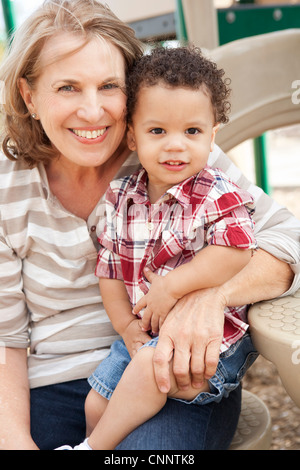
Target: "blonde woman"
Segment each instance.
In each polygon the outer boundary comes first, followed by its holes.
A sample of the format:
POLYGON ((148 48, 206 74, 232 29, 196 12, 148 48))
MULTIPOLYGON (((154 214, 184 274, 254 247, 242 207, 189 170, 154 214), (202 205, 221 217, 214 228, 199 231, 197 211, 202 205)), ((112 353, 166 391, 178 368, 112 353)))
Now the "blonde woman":
MULTIPOLYGON (((124 88, 126 71, 142 53, 142 47, 130 28, 125 25, 105 6, 95 0, 48 0, 29 17, 17 32, 1 68, 0 78, 5 84, 4 126, 0 162, 0 340, 2 348, 0 371, 0 446, 4 449, 52 449, 67 442, 72 445, 81 441, 85 435, 84 402, 89 389, 86 379, 108 352, 116 336, 103 307, 96 276, 97 238, 105 223, 104 194, 111 179, 136 171, 138 167, 137 156, 126 147, 125 98, 124 88)), ((257 188, 248 183, 217 146, 210 156, 209 164, 229 172, 231 178, 254 195, 257 207, 256 236, 260 248, 247 267, 231 282, 217 289, 196 292, 180 299, 163 325, 154 358, 157 384, 162 390, 169 387, 168 363, 174 354, 174 373, 179 387, 184 388, 190 380, 196 383, 212 375, 217 365, 219 348, 222 339, 224 306, 244 304, 284 294, 299 287, 299 275, 294 275, 299 259, 299 241, 300 223, 284 209, 279 207, 257 188)), ((182 410, 180 403, 167 403, 159 414, 129 435, 120 445, 119 449, 188 449, 227 448, 235 431, 240 409, 240 389, 218 404, 182 410)))

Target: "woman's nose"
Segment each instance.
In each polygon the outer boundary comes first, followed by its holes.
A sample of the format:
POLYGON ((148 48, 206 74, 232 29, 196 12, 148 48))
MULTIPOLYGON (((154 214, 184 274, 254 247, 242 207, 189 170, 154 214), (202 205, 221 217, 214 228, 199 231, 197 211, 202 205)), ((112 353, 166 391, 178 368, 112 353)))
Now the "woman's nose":
POLYGON ((77 112, 78 117, 83 120, 91 124, 97 124, 100 120, 104 113, 103 103, 99 94, 95 93, 89 93, 84 96, 83 97, 77 112))

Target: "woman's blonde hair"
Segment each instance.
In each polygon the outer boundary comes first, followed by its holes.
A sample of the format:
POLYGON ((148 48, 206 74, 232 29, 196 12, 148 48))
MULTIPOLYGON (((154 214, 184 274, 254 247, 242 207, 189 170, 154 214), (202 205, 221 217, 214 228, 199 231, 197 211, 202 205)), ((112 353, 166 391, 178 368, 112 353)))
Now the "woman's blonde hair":
POLYGON ((1 65, 0 78, 4 84, 5 102, 3 106, 4 112, 4 132, 2 138, 2 145, 5 155, 10 159, 23 159, 29 167, 34 167, 39 162, 48 162, 56 154, 39 121, 32 119, 22 98, 19 89, 19 79, 24 77, 32 88, 41 71, 39 58, 45 42, 50 38, 59 33, 66 32, 82 36, 85 44, 92 39, 97 37, 110 42, 119 48, 125 60, 126 71, 143 52, 142 44, 136 37, 132 29, 116 17, 108 7, 96 0, 46 0, 20 27, 17 31, 1 65))

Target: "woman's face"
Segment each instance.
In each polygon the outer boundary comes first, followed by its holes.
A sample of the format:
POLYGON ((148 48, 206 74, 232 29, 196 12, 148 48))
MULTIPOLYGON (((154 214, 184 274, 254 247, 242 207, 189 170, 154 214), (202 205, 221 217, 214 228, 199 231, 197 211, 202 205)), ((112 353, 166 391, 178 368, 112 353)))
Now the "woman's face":
POLYGON ((92 167, 101 165, 111 157, 122 141, 126 127, 125 122, 126 97, 124 93, 125 77, 125 65, 123 55, 116 46, 109 42, 102 42, 95 38, 78 51, 59 60, 60 55, 73 50, 82 44, 83 39, 68 33, 63 33, 52 38, 46 43, 41 53, 41 73, 32 90, 28 87, 26 80, 22 79, 20 85, 21 94, 30 112, 35 113, 52 144, 57 150, 59 156, 79 166, 92 167))

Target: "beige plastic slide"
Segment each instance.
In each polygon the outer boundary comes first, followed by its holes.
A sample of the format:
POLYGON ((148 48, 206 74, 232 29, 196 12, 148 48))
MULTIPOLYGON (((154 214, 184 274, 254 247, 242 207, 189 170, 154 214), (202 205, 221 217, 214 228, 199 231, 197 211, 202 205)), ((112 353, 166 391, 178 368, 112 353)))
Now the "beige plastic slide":
POLYGON ((208 55, 225 69, 226 75, 232 79, 232 110, 229 123, 220 129, 217 135, 217 142, 224 151, 228 151, 245 140, 256 137, 268 130, 294 124, 300 122, 300 29, 290 29, 238 40, 210 51, 208 55))
POLYGON ((300 406, 300 290, 293 296, 289 296, 259 303, 253 305, 249 312, 249 321, 253 340, 257 349, 264 357, 272 362, 276 367, 282 382, 287 392, 299 408, 300 406))

